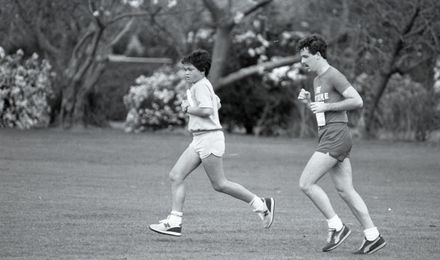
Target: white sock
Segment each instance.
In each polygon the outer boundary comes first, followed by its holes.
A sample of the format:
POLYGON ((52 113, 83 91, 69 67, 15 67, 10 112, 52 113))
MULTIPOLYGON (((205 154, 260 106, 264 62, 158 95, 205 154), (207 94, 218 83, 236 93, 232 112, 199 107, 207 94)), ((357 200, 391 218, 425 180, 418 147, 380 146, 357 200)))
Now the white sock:
POLYGON ((173 211, 171 211, 171 212, 168 219, 170 223, 170 224, 175 225, 180 225, 182 222, 183 212, 173 211))
POLYGON ((369 241, 373 241, 379 237, 379 232, 377 228, 378 227, 372 227, 374 228, 365 229, 363 232, 365 236, 365 238, 369 241))
POLYGON ((328 224, 328 228, 331 229, 336 229, 336 231, 340 231, 342 229, 343 225, 341 220, 336 214, 335 216, 327 220, 328 224))
POLYGON ((254 199, 248 204, 250 205, 255 209, 253 210, 258 211, 262 212, 266 210, 267 210, 267 208, 265 204, 259 197, 255 196, 254 199))

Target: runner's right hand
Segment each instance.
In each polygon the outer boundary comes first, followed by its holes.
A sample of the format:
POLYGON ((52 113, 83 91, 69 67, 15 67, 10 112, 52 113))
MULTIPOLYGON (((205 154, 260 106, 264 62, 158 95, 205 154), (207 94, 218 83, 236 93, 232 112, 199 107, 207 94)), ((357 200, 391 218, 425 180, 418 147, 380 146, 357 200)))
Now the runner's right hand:
POLYGON ((309 92, 302 88, 298 96, 298 100, 299 100, 305 104, 307 104, 311 103, 311 96, 310 92, 309 92))

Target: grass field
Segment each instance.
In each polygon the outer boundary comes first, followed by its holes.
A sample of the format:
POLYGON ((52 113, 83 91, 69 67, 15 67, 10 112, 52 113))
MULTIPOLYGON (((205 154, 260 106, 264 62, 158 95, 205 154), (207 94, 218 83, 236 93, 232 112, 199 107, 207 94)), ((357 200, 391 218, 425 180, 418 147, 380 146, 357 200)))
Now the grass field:
POLYGON ((189 135, 173 133, 126 134, 116 130, 66 131, 54 129, 27 131, 0 129, 0 258, 7 259, 311 259, 440 259, 440 146, 426 143, 403 143, 356 140, 352 154, 355 186, 366 202, 374 221, 388 242, 388 246, 373 256, 355 256, 350 253, 359 246, 362 238, 361 228, 334 190, 328 177, 320 181, 328 193, 339 215, 353 230, 352 236, 332 253, 321 253, 326 237, 326 222, 318 211, 298 188, 299 176, 315 145, 315 141, 283 138, 262 138, 227 135, 227 152, 224 163, 227 177, 242 184, 259 195, 276 197, 276 219, 271 229, 264 231, 258 218, 247 204, 213 191, 204 172, 199 169, 189 177, 182 238, 162 236, 148 230, 147 226, 165 217, 170 208, 170 195, 167 174, 177 158, 190 141, 189 135))

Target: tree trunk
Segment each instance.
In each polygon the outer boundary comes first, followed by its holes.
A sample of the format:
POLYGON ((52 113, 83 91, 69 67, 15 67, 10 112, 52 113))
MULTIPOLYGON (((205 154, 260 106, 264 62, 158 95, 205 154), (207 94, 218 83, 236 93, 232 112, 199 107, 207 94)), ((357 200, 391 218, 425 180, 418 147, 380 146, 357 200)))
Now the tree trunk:
POLYGON ((99 105, 100 104, 99 97, 97 94, 96 87, 97 83, 107 67, 108 61, 107 60, 103 61, 94 63, 85 78, 82 85, 83 86, 80 90, 81 93, 78 93, 78 99, 81 99, 81 101, 76 103, 74 114, 74 122, 80 122, 86 127, 90 124, 98 126, 106 126, 107 122, 103 112, 99 105))
POLYGON ((242 18, 247 16, 255 12, 259 9, 262 8, 272 2, 274 0, 261 0, 240 14, 242 15, 240 19, 235 19, 239 13, 232 14, 229 3, 227 8, 223 9, 218 5, 218 1, 210 0, 203 0, 205 7, 209 10, 216 25, 216 35, 213 49, 211 70, 209 78, 215 89, 223 74, 224 70, 232 42, 232 38, 231 33, 234 27, 240 22, 242 18))
POLYGON ((211 69, 209 77, 214 87, 218 84, 220 79, 223 75, 224 70, 227 59, 231 45, 231 33, 232 27, 228 26, 220 26, 217 30, 215 38, 215 41, 213 49, 211 69))
POLYGON ((91 40, 85 44, 87 42, 81 42, 76 50, 72 54, 66 70, 64 74, 66 78, 67 82, 64 86, 61 105, 60 122, 64 128, 69 128, 75 125, 87 126, 85 119, 86 110, 85 109, 88 95, 90 94, 90 90, 97 81, 105 68, 99 66, 100 61, 97 60, 97 54, 99 42, 103 33, 104 28, 97 26, 89 32, 92 36, 91 40), (96 69, 100 67, 102 71, 96 69))
POLYGON ((249 67, 243 68, 235 72, 229 74, 224 77, 220 78, 214 88, 219 89, 224 86, 226 86, 232 83, 250 76, 254 75, 263 71, 269 71, 275 68, 283 66, 290 65, 289 66, 295 63, 300 62, 300 58, 298 54, 293 56, 289 56, 278 59, 274 61, 270 61, 263 63, 257 64, 249 67))
POLYGON ((61 96, 62 96, 60 111, 60 115, 59 113, 60 118, 59 122, 63 128, 70 128, 74 124, 73 119, 73 113, 77 97, 77 92, 78 84, 73 83, 69 84, 69 83, 64 86, 61 96))
POLYGON ((91 66, 85 76, 79 80, 73 80, 65 86, 62 95, 60 118, 60 122, 63 128, 69 128, 76 125, 86 127, 90 124, 101 126, 106 124, 105 120, 102 113, 99 115, 95 115, 98 106, 94 98, 96 95, 95 87, 100 77, 104 72, 107 65, 107 61, 97 62, 91 66))
POLYGON ((404 47, 404 41, 405 35, 411 31, 420 12, 420 8, 418 5, 415 9, 413 14, 405 26, 400 36, 393 45, 390 59, 388 60, 380 74, 380 77, 377 84, 377 91, 375 95, 371 106, 367 109, 366 132, 367 135, 371 135, 374 128, 373 121, 374 123, 374 115, 379 103, 382 96, 385 90, 392 75, 397 71, 396 64, 399 57, 400 53, 404 47))

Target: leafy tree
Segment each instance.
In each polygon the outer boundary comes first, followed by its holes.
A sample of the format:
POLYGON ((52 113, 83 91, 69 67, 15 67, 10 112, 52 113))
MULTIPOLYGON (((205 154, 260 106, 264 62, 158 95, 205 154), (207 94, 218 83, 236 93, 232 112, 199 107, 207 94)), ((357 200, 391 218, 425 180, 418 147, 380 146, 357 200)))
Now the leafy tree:
MULTIPOLYGON (((380 125, 377 111, 381 111, 381 100, 389 85, 389 81, 395 74, 408 75, 427 89, 427 93, 433 93, 433 66, 439 52, 439 21, 436 17, 440 10, 440 4, 434 0, 401 1, 395 0, 339 0, 333 1, 313 0, 280 1, 275 0, 247 1, 225 0, 221 1, 203 0, 172 1, 112 0, 108 1, 92 0, 52 1, 2 0, 1 16, 12 22, 0 24, 0 32, 3 36, 2 43, 7 49, 12 50, 20 45, 41 50, 43 55, 50 59, 57 73, 55 110, 61 123, 66 126, 91 123, 105 123, 105 118, 91 117, 99 113, 93 100, 97 90, 97 81, 105 69, 110 54, 117 49, 122 50, 121 41, 135 35, 147 48, 149 54, 160 53, 176 59, 197 47, 212 48, 213 58, 211 79, 217 89, 235 85, 240 80, 251 77, 243 82, 257 82, 262 72, 299 62, 299 58, 295 53, 294 38, 289 50, 280 47, 281 35, 288 34, 297 37, 316 32, 324 35, 330 42, 330 58, 332 63, 341 68, 366 99, 365 113, 358 113, 368 131, 373 133, 380 125), (234 53, 234 36, 253 26, 261 17, 264 22, 264 38, 269 41, 268 56, 282 56, 277 59, 240 61, 240 66, 227 66, 234 53), (197 37, 205 37, 206 41, 196 41, 197 37)), ((428 101, 434 107, 433 94, 428 101)), ((300 113, 301 123, 306 115, 300 113)))
POLYGON ((357 19, 362 16, 365 20, 358 20, 358 24, 366 29, 362 30, 360 46, 356 49, 358 57, 371 64, 366 68, 376 79, 373 86, 373 93, 367 105, 366 118, 366 130, 371 133, 375 126, 376 111, 393 75, 397 74, 404 75, 410 75, 415 80, 423 83, 432 92, 433 67, 435 62, 436 56, 440 51, 440 33, 440 23, 438 16, 440 5, 438 1, 422 0, 418 1, 360 1, 356 7, 360 14, 357 19), (416 71, 419 67, 424 69, 416 71))
POLYGON ((365 129, 368 135, 373 135, 381 126, 379 113, 381 104, 386 106, 381 100, 386 92, 391 78, 397 74, 410 77, 424 86, 431 95, 424 95, 429 98, 423 102, 428 107, 434 108, 433 99, 433 69, 435 60, 440 52, 440 36, 439 32, 440 22, 438 16, 440 5, 439 1, 425 0, 412 1, 382 0, 353 1, 343 0, 332 1, 319 0, 299 1, 298 6, 302 12, 294 13, 290 28, 309 33, 319 33, 325 36, 329 41, 329 60, 343 71, 363 96, 365 100, 365 110, 358 112, 356 118, 361 119, 358 126, 365 129))
MULTIPOLYGON (((405 77, 409 76, 415 81, 423 84, 428 94, 413 96, 424 100, 419 100, 425 107, 425 114, 435 118, 436 97, 433 87, 433 67, 440 51, 440 20, 436 17, 440 10, 440 2, 428 0, 410 1, 353 1, 343 0, 335 1, 314 0, 310 1, 297 1, 294 5, 298 10, 289 9, 289 5, 285 3, 279 3, 272 11, 271 17, 276 17, 273 22, 281 22, 285 27, 298 32, 315 33, 323 34, 329 41, 330 61, 343 70, 364 97, 366 106, 364 110, 351 113, 351 117, 359 122, 358 127, 363 128, 368 135, 372 135, 382 126, 380 113, 389 105, 381 101, 387 88, 391 85, 389 80, 397 74, 405 77), (292 20, 287 23, 280 10, 292 10, 292 20)), ((414 131, 425 134, 417 134, 416 139, 424 140, 431 129, 437 124, 431 120, 425 120, 424 124, 413 123, 414 131), (420 126, 426 128, 421 131, 420 126)), ((265 67, 269 63, 262 63, 249 68, 242 69, 240 74, 236 73, 232 74, 238 78, 245 74, 252 75, 257 70, 265 67)), ((413 115, 412 120, 416 122, 421 121, 413 115)), ((404 110, 392 110, 399 114, 404 110)), ((402 118, 397 113, 395 118, 402 118)), ((292 62, 298 62, 293 57, 292 62)), ((275 28, 276 24, 271 27, 275 28)))
MULTIPOLYGON (((153 1, 115 0, 107 1, 91 0, 87 2, 79 0, 54 2, 49 0, 36 1, 26 0, 12 0, 8 5, 10 13, 17 13, 20 19, 14 20, 13 27, 25 28, 26 32, 18 36, 28 39, 35 43, 33 47, 39 50, 50 60, 57 72, 54 107, 55 117, 65 127, 81 124, 86 125, 91 123, 100 125, 105 124, 105 118, 95 116, 103 113, 98 112, 93 101, 97 92, 97 82, 105 70, 113 49, 120 39, 135 26, 133 17, 141 17, 148 22, 149 28, 163 45, 174 46, 174 56, 180 56, 189 51, 191 47, 186 38, 189 32, 197 32, 197 26, 207 21, 206 16, 200 15, 203 11, 202 6, 195 1, 153 1), (169 10, 177 4, 184 9, 173 12, 169 10), (131 7, 120 3, 133 4, 131 7), (172 14, 174 19, 169 19, 172 14)), ((271 2, 267 0, 256 3, 242 12, 232 12, 232 2, 228 1, 225 6, 220 6, 219 2, 207 0, 202 3, 211 14, 212 20, 217 31, 214 47, 212 73, 215 82, 221 75, 229 49, 232 29, 244 17, 271 2)))
POLYGON ((65 1, 56 1, 44 0, 40 1, 22 0, 14 0, 6 6, 21 19, 14 19, 13 26, 23 28, 27 31, 20 36, 31 38, 37 48, 50 60, 57 72, 54 106, 59 123, 65 127, 70 127, 74 125, 82 125, 93 124, 102 125, 107 123, 104 117, 98 115, 104 115, 97 108, 94 101, 97 91, 97 82, 105 70, 113 47, 133 25, 135 17, 148 15, 148 12, 141 12, 137 9, 143 0, 129 0, 125 1, 117 0, 102 1, 94 0, 83 1, 79 0, 65 1))

